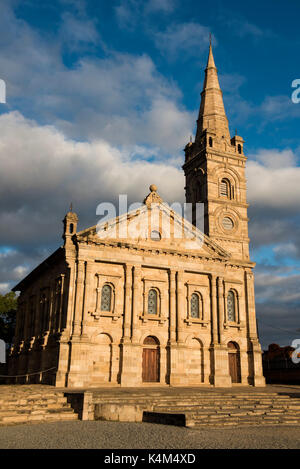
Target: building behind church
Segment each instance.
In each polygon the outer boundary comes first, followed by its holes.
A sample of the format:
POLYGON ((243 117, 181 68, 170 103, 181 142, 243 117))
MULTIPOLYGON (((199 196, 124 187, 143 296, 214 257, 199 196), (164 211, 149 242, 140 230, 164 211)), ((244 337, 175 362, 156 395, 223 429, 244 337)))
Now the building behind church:
POLYGON ((64 244, 13 289, 20 292, 15 338, 9 361, 9 375, 28 375, 18 382, 40 382, 67 387, 136 386, 153 386, 157 385, 190 386, 211 385, 228 388, 234 384, 264 386, 261 351, 257 334, 254 291, 254 263, 250 261, 247 211, 244 142, 237 134, 231 138, 212 50, 210 45, 195 140, 186 145, 183 169, 186 180, 186 201, 193 206, 193 223, 188 222, 170 208, 159 196, 159 188, 153 185, 141 208, 82 231, 77 230, 78 217, 71 209, 65 217, 63 234, 64 244), (204 223, 203 232, 196 228, 196 207, 200 202, 204 207, 204 223))

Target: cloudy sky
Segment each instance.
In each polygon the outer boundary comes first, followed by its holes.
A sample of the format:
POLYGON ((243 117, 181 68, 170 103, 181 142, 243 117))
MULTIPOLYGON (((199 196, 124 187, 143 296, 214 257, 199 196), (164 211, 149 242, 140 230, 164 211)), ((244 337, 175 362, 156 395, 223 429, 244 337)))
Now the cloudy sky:
POLYGON ((252 259, 256 262, 256 300, 260 338, 264 348, 271 342, 287 345, 300 336, 300 105, 292 102, 292 81, 300 78, 299 29, 300 6, 293 1, 255 0, 251 2, 228 0, 209 2, 188 0, 0 0, 0 78, 7 83, 7 103, 0 105, 0 292, 5 293, 61 244, 62 220, 71 202, 79 217, 79 228, 97 224, 96 207, 102 201, 116 202, 118 194, 128 194, 129 202, 142 201, 150 184, 155 183, 166 202, 184 201, 183 154, 182 149, 194 132, 208 50, 209 32, 213 35, 214 52, 231 132, 237 131, 246 141, 249 212, 252 259))

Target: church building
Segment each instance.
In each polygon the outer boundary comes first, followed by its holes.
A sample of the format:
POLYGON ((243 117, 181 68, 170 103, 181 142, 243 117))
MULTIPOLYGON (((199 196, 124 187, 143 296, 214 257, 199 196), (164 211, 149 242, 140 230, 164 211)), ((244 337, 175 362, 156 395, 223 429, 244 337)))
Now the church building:
POLYGON ((249 247, 245 167, 247 158, 244 154, 242 137, 236 135, 231 138, 212 50, 210 45, 195 139, 186 145, 183 169, 186 180, 186 202, 192 205, 192 223, 180 215, 161 199, 158 188, 153 185, 140 208, 82 231, 77 230, 78 217, 71 209, 64 218, 63 245, 12 289, 20 292, 14 344, 10 352, 9 375, 26 375, 17 382, 38 382, 73 388, 112 386, 137 387, 146 386, 203 386, 230 387, 237 384, 241 385, 264 386, 265 382, 262 372, 262 355, 257 333, 254 290, 254 263, 250 261, 249 247), (197 226, 197 203, 204 207, 203 230, 197 226))

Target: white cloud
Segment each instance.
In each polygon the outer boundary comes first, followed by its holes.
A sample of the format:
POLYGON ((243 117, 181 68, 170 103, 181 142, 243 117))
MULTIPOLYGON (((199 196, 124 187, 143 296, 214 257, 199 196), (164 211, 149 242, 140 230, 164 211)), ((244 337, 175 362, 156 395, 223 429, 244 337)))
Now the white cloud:
POLYGON ((154 38, 156 46, 164 55, 171 59, 176 59, 179 55, 189 57, 198 57, 203 52, 208 50, 210 29, 205 26, 194 22, 187 22, 189 23, 173 24, 169 25, 165 31, 161 32, 157 32, 154 34, 154 38))
POLYGON ((250 160, 248 161, 246 172, 248 180, 248 200, 257 207, 267 207, 277 209, 285 209, 290 212, 296 210, 296 214, 299 210, 300 190, 300 168, 296 164, 296 157, 294 153, 288 149, 280 151, 275 149, 271 150, 261 149, 254 155, 249 155, 250 160))
POLYGON ((94 20, 83 18, 78 18, 73 14, 69 12, 65 12, 62 16, 62 23, 60 31, 61 38, 65 46, 67 44, 71 50, 80 50, 82 47, 94 45, 100 42, 100 36, 97 30, 94 20))
POLYGON ((150 14, 160 13, 169 14, 173 12, 177 6, 178 0, 121 0, 119 4, 115 8, 115 13, 120 27, 132 30, 140 21, 147 20, 147 16, 150 14))
POLYGON ((0 294, 6 294, 10 289, 10 284, 8 283, 0 283, 0 294))
POLYGON ((287 276, 282 276, 266 273, 256 273, 255 279, 256 289, 256 299, 265 301, 269 300, 276 303, 285 303, 297 301, 300 301, 299 282, 300 284, 300 275, 296 274, 287 276))
POLYGON ((10 109, 15 105, 25 114, 38 117, 40 121, 52 123, 68 137, 83 140, 102 138, 114 145, 143 145, 160 146, 165 153, 172 154, 179 151, 185 144, 194 126, 195 115, 180 107, 181 93, 176 84, 159 73, 150 57, 146 55, 119 54, 110 50, 102 57, 82 57, 71 69, 62 64, 61 49, 66 44, 75 47, 85 45, 84 40, 94 43, 99 40, 93 22, 79 16, 78 19, 65 12, 62 30, 53 41, 47 40, 22 21, 17 19, 7 5, 0 4, 0 69, 5 71, 3 77, 7 84, 7 102, 10 109), (180 122, 181 126, 175 125, 174 131, 165 119, 165 112, 160 115, 157 111, 158 106, 164 110, 168 109, 168 117, 172 113, 171 120, 180 122), (167 135, 169 139, 162 139, 162 135, 167 135), (69 41, 63 42, 64 35, 69 41))
MULTIPOLYGON (((0 224, 2 228, 0 238, 4 245, 19 243, 23 245, 47 244, 55 239, 59 239, 61 234, 61 219, 70 202, 73 201, 83 223, 89 221, 96 224, 95 209, 98 202, 115 200, 119 193, 127 193, 130 201, 142 201, 147 193, 149 185, 153 183, 157 185, 162 196, 171 201, 182 200, 184 182, 182 171, 166 162, 145 161, 137 159, 137 152, 141 151, 142 156, 148 156, 152 149, 135 147, 133 153, 129 150, 115 148, 103 139, 86 142, 77 142, 65 138, 64 134, 51 126, 39 126, 34 121, 30 121, 18 113, 0 115, 0 159, 2 179, 0 190, 0 224)), ((162 138, 169 136, 163 133, 162 138)))
POLYGON ((145 12, 164 12, 168 13, 173 12, 177 5, 177 0, 148 0, 148 1, 145 5, 145 12))
POLYGON ((260 107, 260 111, 263 117, 268 121, 281 121, 287 119, 296 118, 300 118, 300 106, 292 102, 292 93, 293 89, 291 87, 291 92, 290 96, 286 95, 272 96, 266 96, 260 107))

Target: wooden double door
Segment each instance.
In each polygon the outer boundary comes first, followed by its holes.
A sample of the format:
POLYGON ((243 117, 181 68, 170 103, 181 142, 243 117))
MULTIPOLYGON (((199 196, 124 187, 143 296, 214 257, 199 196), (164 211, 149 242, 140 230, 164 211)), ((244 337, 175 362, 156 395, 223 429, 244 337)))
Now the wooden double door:
POLYGON ((144 348, 143 351, 142 375, 142 382, 160 382, 160 357, 159 348, 144 348))

